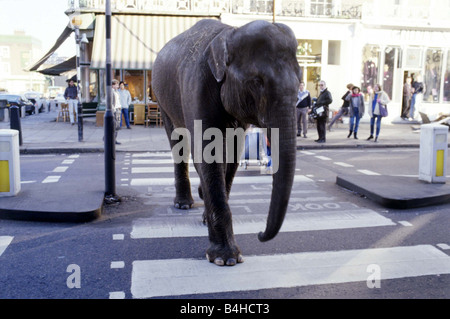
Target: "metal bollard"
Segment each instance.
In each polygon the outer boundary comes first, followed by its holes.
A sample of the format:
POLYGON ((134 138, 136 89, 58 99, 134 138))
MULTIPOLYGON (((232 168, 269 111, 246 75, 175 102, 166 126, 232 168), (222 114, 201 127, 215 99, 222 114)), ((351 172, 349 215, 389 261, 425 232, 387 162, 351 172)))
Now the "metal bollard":
POLYGON ((19 131, 19 145, 21 146, 23 142, 22 135, 21 125, 20 116, 20 112, 19 107, 15 106, 11 106, 10 109, 10 129, 13 129, 19 131))

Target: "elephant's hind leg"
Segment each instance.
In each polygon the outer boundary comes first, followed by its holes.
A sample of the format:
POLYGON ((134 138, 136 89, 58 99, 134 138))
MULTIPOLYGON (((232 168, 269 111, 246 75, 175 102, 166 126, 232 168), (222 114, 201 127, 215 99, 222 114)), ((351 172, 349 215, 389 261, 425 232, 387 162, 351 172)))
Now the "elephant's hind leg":
POLYGON ((180 140, 172 140, 171 138, 174 127, 169 117, 162 111, 162 115, 166 132, 169 139, 170 144, 174 161, 175 161, 174 166, 175 181, 176 195, 174 199, 174 207, 178 209, 187 209, 191 208, 194 202, 191 192, 191 187, 189 177, 189 143, 183 143, 186 145, 185 149, 179 150, 178 148, 174 148, 180 141, 182 137, 180 135, 180 140), (178 153, 182 151, 182 154, 178 153))

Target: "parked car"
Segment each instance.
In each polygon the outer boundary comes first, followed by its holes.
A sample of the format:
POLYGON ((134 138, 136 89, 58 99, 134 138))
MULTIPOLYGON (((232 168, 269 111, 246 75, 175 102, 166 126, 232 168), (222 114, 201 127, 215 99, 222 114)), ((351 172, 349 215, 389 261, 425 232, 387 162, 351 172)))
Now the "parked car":
POLYGON ((43 93, 31 91, 29 92, 25 92, 24 95, 28 100, 32 102, 35 107, 35 110, 38 110, 39 114, 40 113, 44 112, 47 104, 46 98, 45 100, 43 93))
POLYGON ((33 103, 27 99, 24 95, 16 94, 11 94, 7 93, 9 94, 0 94, 0 99, 4 99, 7 100, 9 105, 12 106, 14 105, 19 107, 24 106, 25 106, 25 112, 30 115, 34 113, 35 109, 33 103))
POLYGON ((59 107, 61 104, 62 103, 67 103, 66 99, 64 98, 64 94, 60 93, 59 94, 58 93, 54 99, 53 99, 59 107))

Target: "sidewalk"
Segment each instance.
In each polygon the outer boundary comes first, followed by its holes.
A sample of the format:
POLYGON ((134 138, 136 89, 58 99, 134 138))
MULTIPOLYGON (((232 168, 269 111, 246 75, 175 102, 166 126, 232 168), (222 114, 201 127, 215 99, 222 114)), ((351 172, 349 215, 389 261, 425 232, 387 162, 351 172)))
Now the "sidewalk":
MULTIPOLYGON (((81 174, 61 184, 22 184, 22 191, 15 197, 0 197, 0 218, 6 218, 45 221, 84 222, 100 217, 103 207, 104 185, 102 181, 93 183, 91 176, 81 174), (52 194, 52 198, 71 198, 70 202, 49 201, 48 194, 52 194), (84 202, 82 208, 77 204, 84 202), (91 185, 87 189, 84 185, 91 185)), ((104 152, 104 128, 96 126, 95 117, 85 118, 83 124, 83 141, 78 142, 78 124, 72 125, 68 122, 56 122, 57 111, 28 116, 21 118, 23 145, 19 147, 21 154, 35 154, 60 153, 69 154, 89 152, 104 152)), ((404 209, 446 203, 450 202, 450 184, 427 184, 415 178, 403 179, 387 176, 349 176, 337 176, 336 184, 363 195, 383 206, 404 209)), ((348 125, 343 123, 334 126, 331 131, 327 131, 327 143, 317 144, 314 140, 318 138, 316 128, 309 128, 307 138, 297 137, 297 150, 345 148, 349 149, 362 148, 382 148, 409 147, 420 148, 420 131, 411 129, 419 124, 401 121, 397 125, 385 121, 382 125, 378 143, 365 140, 369 135, 369 123, 361 121, 358 141, 352 137, 348 138, 348 125)), ((146 127, 142 125, 132 125, 132 129, 119 130, 117 140, 122 143, 116 146, 116 152, 170 152, 169 143, 163 127, 146 127)), ((10 129, 9 122, 0 122, 0 129, 10 129)))
MULTIPOLYGON (((102 152, 104 148, 103 138, 104 128, 96 126, 95 117, 84 118, 83 125, 83 141, 78 142, 78 124, 72 125, 68 122, 56 122, 57 111, 53 110, 49 113, 42 113, 21 118, 21 126, 24 144, 20 147, 21 153, 53 153, 64 152, 68 153, 93 152, 102 152)), ((383 121, 378 142, 366 141, 369 134, 369 123, 361 122, 357 141, 353 137, 347 138, 349 125, 336 122, 331 131, 327 131, 326 143, 318 144, 313 141, 318 138, 316 127, 308 128, 308 138, 297 137, 297 149, 357 148, 386 147, 419 147, 420 137, 420 131, 411 129, 420 124, 405 121, 401 121, 396 124, 383 121)), ((117 139, 122 145, 116 145, 116 152, 146 152, 171 151, 164 127, 146 127, 142 125, 131 125, 131 130, 124 128, 119 131, 117 139)), ((10 129, 10 122, 0 122, 0 129, 10 129)))

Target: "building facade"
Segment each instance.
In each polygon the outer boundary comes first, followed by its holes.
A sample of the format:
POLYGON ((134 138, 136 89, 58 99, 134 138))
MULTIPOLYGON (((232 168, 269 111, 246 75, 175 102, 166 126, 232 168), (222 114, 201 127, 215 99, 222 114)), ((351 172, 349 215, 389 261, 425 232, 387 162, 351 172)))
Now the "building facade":
POLYGON ((11 93, 22 93, 26 91, 36 91, 43 92, 46 84, 45 76, 37 73, 30 73, 25 70, 30 65, 33 60, 42 54, 41 47, 43 46, 39 40, 20 31, 15 31, 13 35, 0 35, 0 91, 7 91, 11 93))
MULTIPOLYGON (((135 102, 147 103, 150 99, 154 99, 151 88, 151 72, 154 58, 165 43, 203 18, 213 18, 234 26, 239 26, 254 20, 259 19, 287 24, 294 31, 299 43, 297 54, 298 61, 303 71, 303 79, 312 96, 318 96, 318 80, 325 80, 334 98, 331 108, 336 110, 341 106, 347 83, 352 83, 360 87, 365 94, 378 82, 393 100, 389 105, 389 117, 393 120, 400 117, 403 94, 403 85, 407 76, 421 79, 426 86, 420 110, 428 114, 431 119, 450 112, 450 90, 448 77, 450 72, 450 1, 446 0, 268 0, 225 0, 219 1, 197 0, 112 0, 112 57, 113 77, 128 83, 132 97, 135 102)), ((86 68, 83 72, 85 80, 83 92, 86 101, 98 101, 101 105, 105 100, 105 60, 104 0, 70 0, 68 12, 94 15, 92 26, 84 30, 90 40, 85 53, 86 68)))

